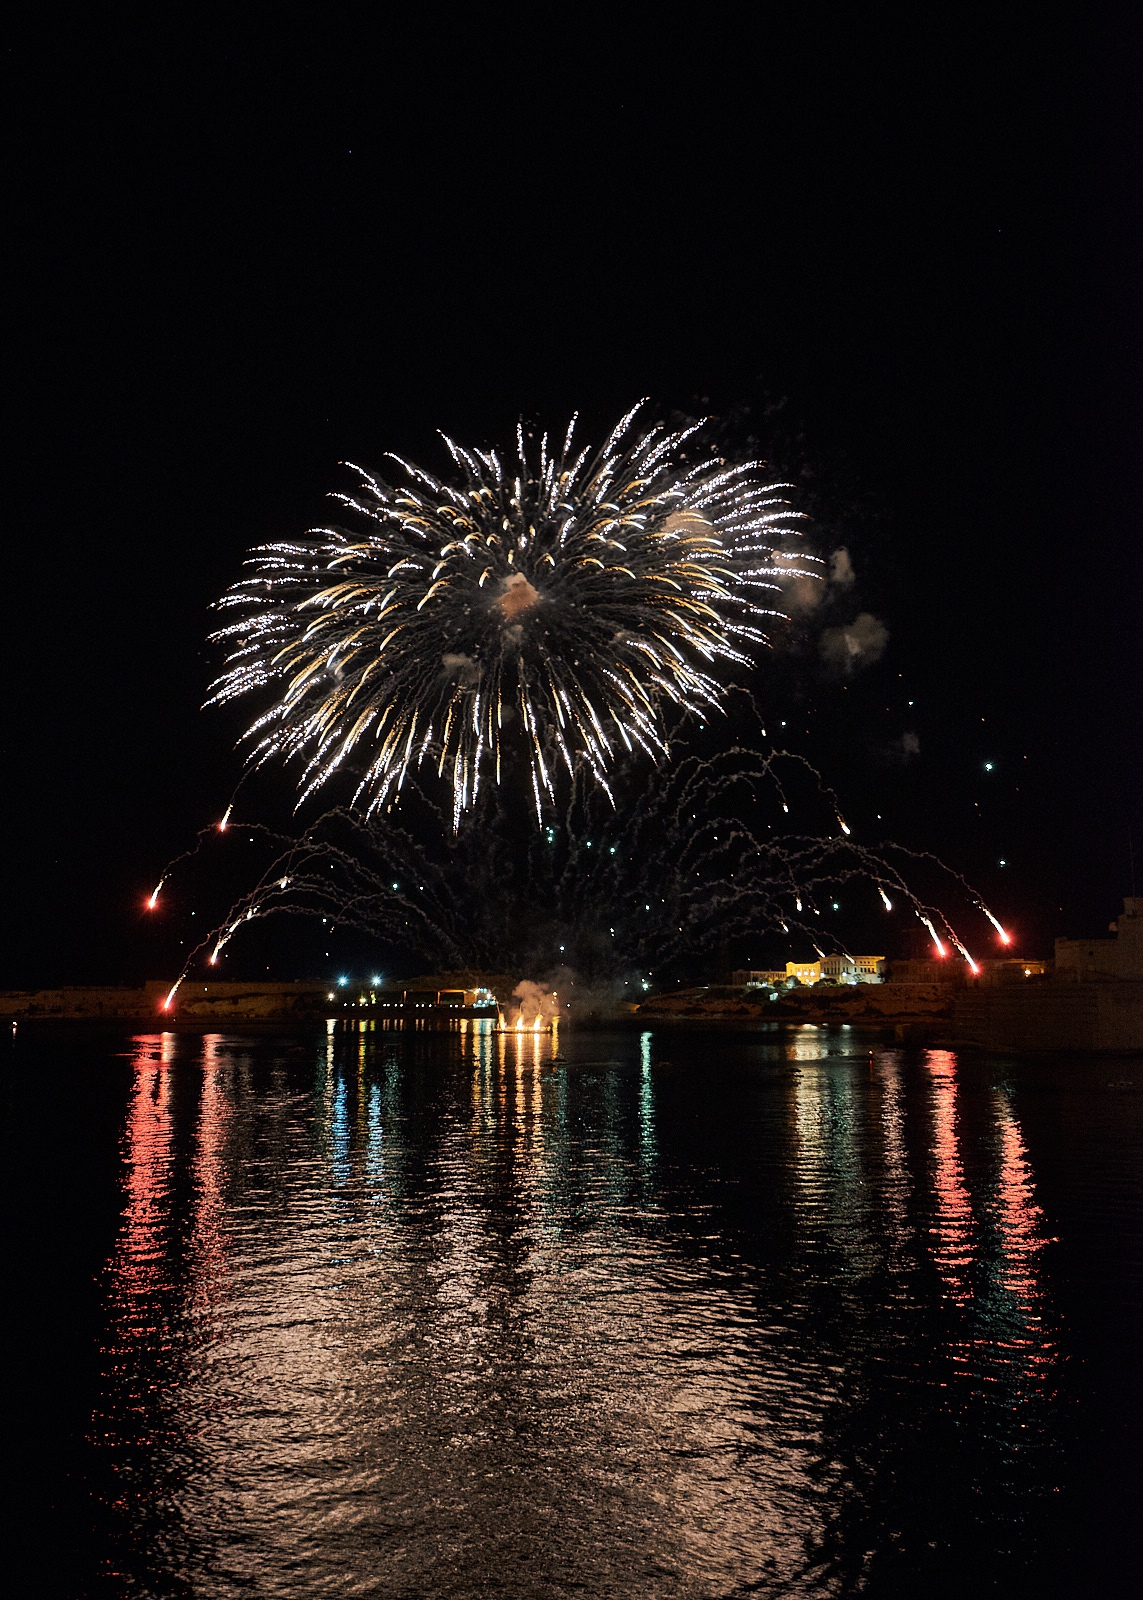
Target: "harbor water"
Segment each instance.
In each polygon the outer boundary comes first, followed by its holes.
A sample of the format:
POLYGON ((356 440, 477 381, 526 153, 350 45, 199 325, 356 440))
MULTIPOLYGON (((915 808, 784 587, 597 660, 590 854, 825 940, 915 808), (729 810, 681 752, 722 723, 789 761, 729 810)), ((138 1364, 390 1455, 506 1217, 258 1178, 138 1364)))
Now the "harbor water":
POLYGON ((1139 1572, 1142 1061, 897 1049, 848 1029, 770 1027, 742 1034, 662 1031, 505 1036, 466 1021, 446 1030, 345 1023, 294 1033, 118 1032, 62 1025, 15 1029, 7 1046, 4 1131, 12 1410, 9 1562, 34 1576, 21 1593, 135 1597, 623 1597, 1051 1595, 1128 1594, 1139 1572))

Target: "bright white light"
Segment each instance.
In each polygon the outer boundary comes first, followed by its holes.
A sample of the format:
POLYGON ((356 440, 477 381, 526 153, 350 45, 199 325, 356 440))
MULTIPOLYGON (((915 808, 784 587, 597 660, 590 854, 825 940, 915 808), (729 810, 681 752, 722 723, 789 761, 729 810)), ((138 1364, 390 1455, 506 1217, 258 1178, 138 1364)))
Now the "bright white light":
POLYGON ((377 987, 381 985, 383 979, 379 976, 374 976, 371 980, 372 987, 377 987))
POLYGON ((348 985, 348 978, 344 976, 340 976, 337 981, 339 986, 343 987, 348 985))

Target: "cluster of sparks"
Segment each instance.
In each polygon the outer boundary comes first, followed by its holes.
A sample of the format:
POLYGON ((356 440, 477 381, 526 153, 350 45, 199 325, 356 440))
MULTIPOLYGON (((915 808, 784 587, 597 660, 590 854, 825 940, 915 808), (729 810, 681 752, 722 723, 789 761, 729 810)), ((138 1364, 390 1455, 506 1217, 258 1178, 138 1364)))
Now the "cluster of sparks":
POLYGON ((556 802, 556 771, 574 781, 582 769, 608 794, 615 764, 636 751, 658 761, 669 754, 665 712, 706 718, 726 692, 714 668, 750 665, 783 582, 821 575, 821 562, 797 547, 798 515, 756 463, 728 464, 701 447, 701 425, 633 431, 638 406, 621 420, 600 450, 576 448, 574 417, 560 446, 531 445, 519 427, 515 456, 464 448, 446 438, 458 479, 448 483, 393 456, 406 480, 396 487, 360 469, 357 493, 337 496, 357 529, 326 528, 252 552, 250 574, 218 603, 240 615, 214 636, 230 653, 212 698, 218 703, 253 694, 273 697, 246 734, 254 765, 277 759, 299 763, 301 801, 344 769, 357 779, 352 804, 367 816, 383 812, 413 773, 428 762, 451 788, 453 830, 515 748, 523 749, 538 823, 556 802))

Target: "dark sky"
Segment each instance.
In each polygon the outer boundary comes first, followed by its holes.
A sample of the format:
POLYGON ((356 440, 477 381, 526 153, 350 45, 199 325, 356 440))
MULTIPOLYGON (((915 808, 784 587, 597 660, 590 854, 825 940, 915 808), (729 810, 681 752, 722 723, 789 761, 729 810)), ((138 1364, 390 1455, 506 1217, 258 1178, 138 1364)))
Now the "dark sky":
MULTIPOLYGON (((788 732, 838 783, 860 828, 936 849, 975 880, 1034 952, 1061 932, 1098 932, 1129 889, 1130 832, 1143 893, 1143 564, 1140 553, 1140 221, 1137 45, 1097 7, 908 10, 769 6, 605 11, 423 7, 398 26, 390 8, 252 8, 217 28, 195 7, 45 20, 6 41, 9 418, 5 505, 4 832, 0 984, 160 976, 177 966, 174 925, 155 931, 138 910, 163 865, 223 808, 239 771, 232 720, 199 709, 211 676, 208 605, 236 575, 245 547, 319 521, 342 458, 376 463, 386 448, 441 464, 436 427, 477 442, 503 437, 520 412, 559 424, 577 407, 596 431, 644 393, 662 408, 738 414, 798 470, 825 548, 846 544, 860 577, 850 605, 881 616, 891 637, 885 657, 844 690, 807 657, 803 676, 777 672, 791 707, 788 732), (907 731, 920 752, 897 758, 907 731)), ((265 962, 294 977, 279 942, 265 962)))

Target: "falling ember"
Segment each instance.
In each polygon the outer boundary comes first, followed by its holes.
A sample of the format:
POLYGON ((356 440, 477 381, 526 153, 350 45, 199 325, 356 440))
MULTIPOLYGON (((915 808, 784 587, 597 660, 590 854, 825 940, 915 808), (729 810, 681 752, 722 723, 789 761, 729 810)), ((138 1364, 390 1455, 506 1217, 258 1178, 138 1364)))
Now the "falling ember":
POLYGON ((995 928, 1003 944, 1007 945, 1011 944, 1011 937, 1000 923, 987 907, 982 905, 981 907, 986 917, 995 928))
POLYGON ((922 914, 919 914, 921 920, 929 932, 938 955, 943 958, 947 955, 947 951, 943 943, 939 937, 931 921, 922 914))
POLYGON ((161 1009, 166 1012, 170 1007, 175 995, 183 980, 181 976, 171 988, 163 1002, 161 1009))
POLYGON ((155 888, 147 903, 148 909, 153 910, 155 909, 159 895, 165 881, 165 879, 161 879, 155 888))
POLYGON ((892 903, 883 887, 878 886, 880 895, 886 910, 887 911, 892 911, 892 903))
POLYGON ((851 832, 850 828, 839 813, 837 819, 843 833, 848 836, 851 832))
POLYGON ((979 968, 965 947, 955 935, 956 934, 950 934, 951 941, 957 950, 962 956, 968 965, 974 976, 979 974, 979 968))
POLYGON ((218 832, 226 832, 233 807, 231 803, 226 810, 218 825, 218 832))

